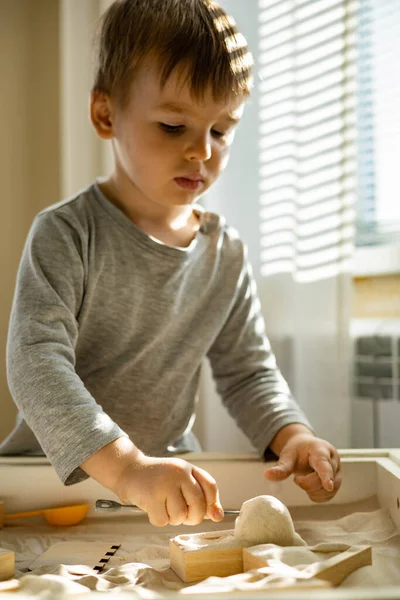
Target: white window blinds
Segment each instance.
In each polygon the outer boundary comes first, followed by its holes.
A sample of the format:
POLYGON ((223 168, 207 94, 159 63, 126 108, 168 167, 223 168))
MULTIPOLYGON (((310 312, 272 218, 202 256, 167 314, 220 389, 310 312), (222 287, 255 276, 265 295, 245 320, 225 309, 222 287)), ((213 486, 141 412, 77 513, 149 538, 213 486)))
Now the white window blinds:
POLYGON ((357 0, 259 0, 260 136, 261 269, 264 275, 290 271, 297 280, 310 281, 335 275, 348 268, 353 248, 355 213, 356 171, 356 33, 358 11, 357 0))
POLYGON ((358 95, 359 165, 358 240, 359 245, 370 245, 400 239, 400 200, 398 176, 400 151, 400 4, 400 0, 360 0, 360 12, 358 32, 358 95))

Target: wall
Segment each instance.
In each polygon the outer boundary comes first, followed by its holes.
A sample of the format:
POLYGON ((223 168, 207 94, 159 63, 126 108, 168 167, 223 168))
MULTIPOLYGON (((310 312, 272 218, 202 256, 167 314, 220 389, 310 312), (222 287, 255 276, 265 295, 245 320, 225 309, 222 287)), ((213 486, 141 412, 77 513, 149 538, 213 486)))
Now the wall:
POLYGON ((12 429, 16 412, 8 390, 5 368, 5 348, 9 315, 18 263, 25 238, 34 214, 43 207, 59 199, 59 161, 58 150, 60 141, 59 120, 59 74, 58 3, 52 0, 0 0, 0 68, 2 89, 0 96, 2 120, 2 142, 0 146, 0 179, 2 186, 0 228, 0 389, 1 407, 0 440, 12 429))

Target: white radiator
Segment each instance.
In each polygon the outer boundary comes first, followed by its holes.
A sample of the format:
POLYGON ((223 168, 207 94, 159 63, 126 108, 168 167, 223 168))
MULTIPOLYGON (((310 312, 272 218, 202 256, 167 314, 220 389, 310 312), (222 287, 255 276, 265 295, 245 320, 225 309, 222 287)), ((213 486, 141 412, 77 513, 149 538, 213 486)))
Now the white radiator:
POLYGON ((353 447, 374 447, 379 448, 400 446, 400 320, 374 320, 355 320, 352 327, 353 351, 352 379, 353 385, 352 429, 353 447))

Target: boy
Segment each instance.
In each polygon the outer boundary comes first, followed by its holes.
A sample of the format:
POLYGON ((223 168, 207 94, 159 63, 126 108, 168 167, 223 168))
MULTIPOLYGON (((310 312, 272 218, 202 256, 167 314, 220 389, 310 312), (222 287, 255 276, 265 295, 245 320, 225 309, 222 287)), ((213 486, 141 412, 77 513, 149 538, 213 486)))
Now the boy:
POLYGON ((155 525, 200 523, 206 517, 219 522, 223 517, 216 483, 208 473, 170 454, 199 448, 190 430, 202 359, 208 355, 220 393, 227 408, 262 455, 268 448, 281 458, 275 467, 266 470, 266 479, 277 480, 295 473, 295 480, 315 502, 331 499, 341 484, 340 461, 336 448, 315 436, 281 376, 268 343, 243 245, 238 237, 217 215, 202 210, 194 202, 218 177, 226 165, 233 136, 251 86, 251 56, 232 19, 212 0, 117 0, 104 15, 99 35, 98 62, 90 107, 91 120, 99 137, 112 141, 115 163, 111 176, 90 186, 78 195, 41 212, 32 225, 20 265, 8 339, 8 373, 10 389, 21 414, 17 427, 3 444, 2 453, 46 453, 66 486, 91 476, 126 502, 141 506, 155 525))

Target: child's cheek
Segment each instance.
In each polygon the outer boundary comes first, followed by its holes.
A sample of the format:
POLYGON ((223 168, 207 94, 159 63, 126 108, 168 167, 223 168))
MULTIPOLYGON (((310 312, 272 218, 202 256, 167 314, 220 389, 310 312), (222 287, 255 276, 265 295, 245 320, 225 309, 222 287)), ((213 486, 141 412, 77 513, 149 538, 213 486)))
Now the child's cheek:
POLYGON ((221 156, 220 165, 220 172, 224 171, 229 161, 230 154, 229 149, 225 149, 221 156))

